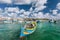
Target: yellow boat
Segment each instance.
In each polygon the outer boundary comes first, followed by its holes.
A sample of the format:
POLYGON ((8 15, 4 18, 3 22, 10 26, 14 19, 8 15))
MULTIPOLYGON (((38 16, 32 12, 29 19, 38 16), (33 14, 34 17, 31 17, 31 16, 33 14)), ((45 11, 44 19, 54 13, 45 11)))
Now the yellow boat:
POLYGON ((34 23, 34 27, 32 28, 28 28, 24 29, 22 26, 21 31, 20 37, 22 37, 32 34, 34 31, 35 33, 35 31, 37 27, 37 23, 36 22, 32 22, 33 25, 34 23))

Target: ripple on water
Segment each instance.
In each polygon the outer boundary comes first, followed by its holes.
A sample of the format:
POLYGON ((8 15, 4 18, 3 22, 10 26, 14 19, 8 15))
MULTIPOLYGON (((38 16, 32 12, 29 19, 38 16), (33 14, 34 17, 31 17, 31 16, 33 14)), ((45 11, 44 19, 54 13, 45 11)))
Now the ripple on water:
POLYGON ((0 27, 0 40, 18 40, 19 39, 20 29, 21 25, 19 24, 1 24, 0 27))
POLYGON ((38 23, 38 25, 37 29, 35 33, 27 37, 27 40, 60 40, 60 25, 58 24, 50 23, 46 22, 44 23, 38 23))

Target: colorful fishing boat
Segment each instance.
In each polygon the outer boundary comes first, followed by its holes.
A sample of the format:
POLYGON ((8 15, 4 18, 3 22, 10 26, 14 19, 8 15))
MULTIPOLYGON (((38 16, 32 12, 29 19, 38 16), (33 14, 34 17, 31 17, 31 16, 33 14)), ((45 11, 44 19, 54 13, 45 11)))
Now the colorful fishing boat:
POLYGON ((24 27, 21 27, 20 39, 22 37, 26 37, 28 35, 33 34, 31 33, 35 32, 37 26, 36 22, 32 22, 31 24, 31 28, 30 25, 29 25, 30 26, 25 28, 26 25, 28 25, 27 23, 24 27), (33 26, 33 27, 32 28, 32 26, 33 26))

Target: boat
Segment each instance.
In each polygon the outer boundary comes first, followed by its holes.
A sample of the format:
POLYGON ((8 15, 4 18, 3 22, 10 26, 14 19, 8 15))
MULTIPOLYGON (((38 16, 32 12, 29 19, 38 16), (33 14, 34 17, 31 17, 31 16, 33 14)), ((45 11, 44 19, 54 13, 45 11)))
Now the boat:
POLYGON ((56 23, 56 20, 51 19, 50 21, 49 19, 49 23, 56 23))
POLYGON ((27 27, 26 29, 24 28, 26 25, 23 27, 21 27, 21 29, 20 38, 25 37, 35 32, 35 31, 37 27, 37 25, 35 21, 34 23, 31 24, 35 24, 33 28, 31 28, 27 27))
POLYGON ((12 23, 12 21, 10 20, 4 20, 4 23, 12 23))

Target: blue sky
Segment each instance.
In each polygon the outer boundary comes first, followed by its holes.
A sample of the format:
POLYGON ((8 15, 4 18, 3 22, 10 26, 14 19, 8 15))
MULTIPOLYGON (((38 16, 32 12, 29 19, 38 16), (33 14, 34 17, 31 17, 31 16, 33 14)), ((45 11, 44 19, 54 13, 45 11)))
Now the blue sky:
MULTIPOLYGON (((60 0, 39 0, 37 1, 37 0, 35 1, 35 0, 19 0, 17 1, 17 0, 14 0, 12 1, 12 0, 9 0, 9 1, 7 0, 5 1, 6 0, 0 1, 0 7, 2 10, 5 10, 6 6, 8 9, 9 7, 15 8, 15 7, 18 7, 20 11, 19 12, 23 9, 24 10, 23 12, 24 12, 21 16, 24 16, 25 15, 26 16, 26 13, 29 14, 29 18, 31 15, 32 14, 32 16, 34 16, 35 17, 36 16, 37 17, 37 13, 38 15, 41 15, 39 16, 40 18, 44 18, 43 15, 45 16, 49 15, 52 16, 52 15, 56 15, 56 17, 59 15, 60 15, 59 9, 60 10, 60 5, 58 5, 60 3, 60 0), (32 3, 37 2, 35 3, 35 9, 33 10, 32 3), (34 12, 34 13, 31 13, 29 10, 31 9, 32 10, 32 12, 34 12), (18 1, 20 1, 18 2, 18 1), (38 5, 36 6, 36 5, 38 5), (39 6, 40 5, 40 6, 39 6), (58 5, 58 6, 57 5, 58 5), (24 12, 25 11, 25 12, 24 12), (25 14, 24 13, 25 13, 25 14), (30 14, 29 13, 30 13, 30 14), (45 15, 44 14, 45 14, 45 15), (57 14, 57 15, 56 14, 57 14), (41 16, 41 17, 40 16, 41 16)), ((51 18, 51 17, 50 18, 51 18)), ((53 18, 54 18, 54 17, 53 18)))
MULTIPOLYGON (((33 5, 31 4, 26 4, 22 5, 10 4, 4 3, 0 3, 0 8, 2 8, 2 9, 6 7, 19 7, 21 9, 29 10, 29 8, 33 5)), ((48 7, 44 9, 45 12, 49 12, 47 11, 52 10, 56 8, 57 3, 59 3, 60 1, 60 0, 47 0, 47 3, 45 5, 48 7)))
POLYGON ((0 8, 4 9, 6 7, 19 7, 21 9, 29 10, 29 9, 32 5, 31 4, 27 5, 26 3, 26 5, 22 5, 10 4, 6 4, 2 3, 4 4, 0 4, 0 8))
MULTIPOLYGON (((60 0, 48 0, 47 3, 48 4, 44 4, 48 7, 43 10, 44 13, 49 12, 51 12, 49 11, 55 9, 58 2, 60 2, 60 0)), ((29 10, 29 8, 33 5, 31 4, 26 5, 28 4, 25 5, 22 5, 10 4, 9 5, 4 3, 1 3, 0 6, 0 8, 4 9, 6 7, 19 7, 21 9, 29 10)))

